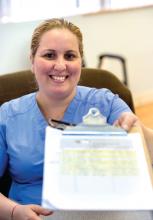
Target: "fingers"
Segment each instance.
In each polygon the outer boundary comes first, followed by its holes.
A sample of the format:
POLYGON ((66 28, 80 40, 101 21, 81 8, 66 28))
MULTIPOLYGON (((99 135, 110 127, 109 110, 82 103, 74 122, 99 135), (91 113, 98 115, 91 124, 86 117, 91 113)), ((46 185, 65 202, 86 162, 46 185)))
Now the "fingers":
POLYGON ((52 212, 41 207, 42 206, 36 205, 17 205, 14 211, 12 218, 12 220, 25 220, 29 219, 34 220, 41 220, 41 217, 40 219, 39 215, 43 215, 46 216, 52 214, 52 212))
POLYGON ((119 126, 123 128, 124 130, 129 131, 138 121, 138 119, 136 115, 131 112, 125 112, 123 113, 122 113, 118 119, 118 121, 117 119, 114 123, 115 126, 119 126))
POLYGON ((47 216, 52 214, 53 212, 49 210, 45 209, 42 207, 38 205, 29 205, 29 208, 30 206, 32 210, 36 213, 38 214, 36 215, 42 215, 47 216))

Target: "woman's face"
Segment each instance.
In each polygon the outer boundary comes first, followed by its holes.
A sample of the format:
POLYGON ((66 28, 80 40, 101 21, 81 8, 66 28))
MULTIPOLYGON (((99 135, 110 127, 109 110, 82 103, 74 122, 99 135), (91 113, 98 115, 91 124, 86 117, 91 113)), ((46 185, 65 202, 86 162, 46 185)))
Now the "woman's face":
POLYGON ((41 38, 40 43, 34 58, 32 58, 32 71, 34 72, 39 88, 39 93, 55 98, 64 98, 75 94, 76 86, 80 78, 81 70, 81 55, 80 55, 78 42, 76 36, 67 29, 52 29, 43 34, 41 38))

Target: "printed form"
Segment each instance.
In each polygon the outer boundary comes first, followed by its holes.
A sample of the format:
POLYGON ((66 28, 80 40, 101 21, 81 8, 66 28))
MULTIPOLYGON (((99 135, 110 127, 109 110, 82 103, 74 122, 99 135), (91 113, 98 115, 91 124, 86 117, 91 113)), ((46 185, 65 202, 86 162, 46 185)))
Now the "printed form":
POLYGON ((48 127, 47 126, 46 135, 44 171, 43 190, 42 203, 43 207, 51 209, 68 210, 148 210, 153 210, 153 189, 152 180, 149 172, 144 150, 140 134, 138 132, 125 135, 101 135, 94 133, 94 135, 87 133, 83 135, 80 133, 69 135, 62 135, 62 131, 48 127))

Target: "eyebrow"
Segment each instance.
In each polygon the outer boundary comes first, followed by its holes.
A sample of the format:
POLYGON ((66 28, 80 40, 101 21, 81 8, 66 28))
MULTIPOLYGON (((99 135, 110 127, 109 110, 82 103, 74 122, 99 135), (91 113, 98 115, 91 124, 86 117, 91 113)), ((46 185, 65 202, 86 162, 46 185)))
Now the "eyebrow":
POLYGON ((44 49, 44 52, 55 52, 57 50, 49 49, 44 49))
POLYGON ((69 53, 73 53, 77 54, 77 51, 73 50, 68 50, 65 52, 69 53))

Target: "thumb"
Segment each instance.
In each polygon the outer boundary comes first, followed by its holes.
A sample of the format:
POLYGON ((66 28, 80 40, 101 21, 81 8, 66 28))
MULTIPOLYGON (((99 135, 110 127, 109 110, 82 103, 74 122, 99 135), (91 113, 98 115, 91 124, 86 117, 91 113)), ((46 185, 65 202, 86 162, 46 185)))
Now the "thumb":
POLYGON ((117 121, 114 121, 113 126, 119 127, 120 125, 120 124, 119 120, 115 120, 117 121))
POLYGON ((30 205, 31 209, 38 215, 42 215, 47 216, 52 214, 53 212, 42 207, 38 205, 30 205))

